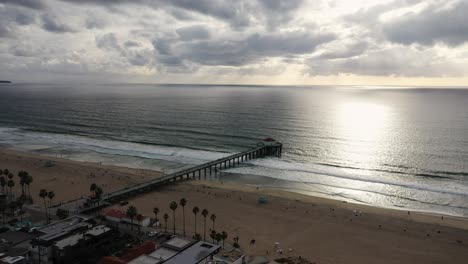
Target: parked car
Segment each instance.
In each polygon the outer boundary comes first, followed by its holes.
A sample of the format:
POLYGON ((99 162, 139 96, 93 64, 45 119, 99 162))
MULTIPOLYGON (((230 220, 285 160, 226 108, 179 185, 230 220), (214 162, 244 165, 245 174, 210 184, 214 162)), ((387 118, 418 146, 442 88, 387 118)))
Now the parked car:
POLYGON ((120 204, 120 206, 123 206, 128 204, 128 201, 121 201, 120 204))

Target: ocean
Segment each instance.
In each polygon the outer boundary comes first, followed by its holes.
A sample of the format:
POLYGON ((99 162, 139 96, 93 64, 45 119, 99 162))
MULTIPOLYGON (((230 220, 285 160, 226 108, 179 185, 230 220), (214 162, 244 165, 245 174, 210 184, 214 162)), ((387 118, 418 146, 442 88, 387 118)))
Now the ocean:
POLYGON ((80 161, 89 161, 135 168, 153 169, 169 173, 248 149, 264 138, 271 137, 284 144, 282 158, 268 158, 253 160, 209 178, 213 180, 281 189, 311 195, 376 206, 429 212, 468 217, 468 90, 447 88, 326 86, 294 87, 264 86, 166 85, 108 84, 104 85, 77 84, 0 84, 0 147, 19 150, 80 161))

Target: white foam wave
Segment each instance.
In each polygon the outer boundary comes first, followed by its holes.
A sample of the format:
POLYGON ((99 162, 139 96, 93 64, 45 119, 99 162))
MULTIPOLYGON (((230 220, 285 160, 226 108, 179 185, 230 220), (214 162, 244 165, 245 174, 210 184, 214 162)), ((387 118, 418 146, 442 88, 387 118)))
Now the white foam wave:
POLYGON ((39 132, 32 132, 19 129, 0 128, 0 143, 11 146, 16 149, 28 151, 40 151, 45 154, 49 152, 57 151, 57 149, 65 149, 67 153, 84 154, 87 152, 92 152, 100 154, 105 154, 147 159, 159 159, 174 162, 190 164, 199 164, 230 155, 230 153, 192 149, 187 148, 167 146, 142 144, 129 142, 97 139, 81 136, 39 132))
POLYGON ((389 186, 404 188, 407 192, 413 190, 450 194, 453 195, 468 196, 468 185, 457 183, 452 180, 423 178, 413 177, 409 175, 395 175, 397 174, 387 175, 380 173, 375 175, 359 174, 359 171, 342 168, 332 167, 319 164, 294 162, 282 159, 266 158, 248 162, 253 166, 236 167, 227 170, 226 172, 252 175, 256 175, 290 181, 312 184, 322 184, 326 185, 339 186, 343 188, 358 188, 362 190, 369 190, 377 188, 385 188, 389 186))

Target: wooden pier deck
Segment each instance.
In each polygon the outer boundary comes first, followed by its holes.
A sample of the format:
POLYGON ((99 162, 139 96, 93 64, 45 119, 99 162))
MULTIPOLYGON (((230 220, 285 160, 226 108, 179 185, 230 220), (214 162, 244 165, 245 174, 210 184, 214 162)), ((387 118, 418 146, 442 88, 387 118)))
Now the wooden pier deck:
POLYGON ((191 179, 201 178, 202 174, 205 176, 217 170, 229 168, 239 164, 245 161, 270 156, 281 157, 282 151, 282 144, 272 140, 264 140, 254 148, 246 151, 223 158, 202 164, 194 167, 170 174, 144 182, 112 192, 108 193, 102 195, 101 200, 104 202, 113 203, 151 191, 160 186, 173 182, 191 179))

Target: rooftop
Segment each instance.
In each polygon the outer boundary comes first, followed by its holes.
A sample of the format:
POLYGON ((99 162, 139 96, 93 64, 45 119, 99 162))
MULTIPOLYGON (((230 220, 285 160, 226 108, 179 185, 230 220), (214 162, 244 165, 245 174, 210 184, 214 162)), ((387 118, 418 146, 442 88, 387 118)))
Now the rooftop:
POLYGON ((153 253, 149 254, 149 256, 155 259, 161 260, 165 260, 169 259, 179 253, 178 252, 178 251, 162 247, 154 251, 153 253))
POLYGON ((174 250, 181 251, 183 250, 189 246, 194 243, 193 241, 185 238, 179 237, 175 237, 171 239, 162 244, 163 247, 169 248, 174 250))
POLYGON ((2 242, 10 243, 14 245, 18 244, 20 243, 34 238, 35 236, 31 234, 23 232, 15 231, 6 231, 8 232, 0 233, 0 240, 4 240, 2 242))
POLYGON ((154 258, 147 255, 143 255, 127 263, 130 264, 157 264, 162 263, 162 261, 154 258))
POLYGON ((105 216, 112 217, 120 219, 126 217, 126 214, 122 211, 114 209, 111 209, 107 211, 104 214, 105 216))
POLYGON ((0 263, 5 263, 10 264, 17 263, 24 260, 25 258, 26 257, 18 256, 16 257, 5 257, 1 259, 0 258, 0 263))
POLYGON ((89 219, 79 216, 73 216, 63 220, 52 223, 44 226, 37 229, 36 230, 44 234, 48 234, 57 233, 58 230, 65 230, 69 228, 74 225, 76 225, 89 219))
POLYGON ((166 261, 165 264, 194 264, 198 263, 209 256, 215 254, 220 248, 220 246, 201 241, 199 241, 183 251, 166 261))
POLYGON ((89 236, 96 237, 100 235, 110 231, 111 229, 108 227, 101 225, 92 228, 88 230, 83 234, 77 234, 70 236, 58 241, 54 244, 57 248, 62 249, 69 246, 73 246, 77 244, 82 239, 89 239, 89 236))
POLYGON ((215 259, 217 259, 231 263, 236 261, 244 256, 244 253, 241 251, 237 249, 228 250, 224 249, 221 249, 219 253, 215 256, 215 259))

